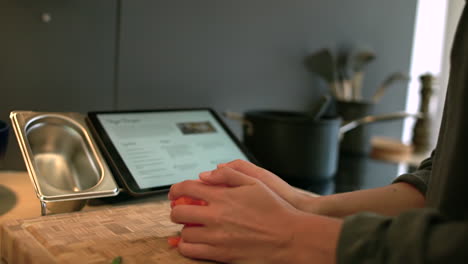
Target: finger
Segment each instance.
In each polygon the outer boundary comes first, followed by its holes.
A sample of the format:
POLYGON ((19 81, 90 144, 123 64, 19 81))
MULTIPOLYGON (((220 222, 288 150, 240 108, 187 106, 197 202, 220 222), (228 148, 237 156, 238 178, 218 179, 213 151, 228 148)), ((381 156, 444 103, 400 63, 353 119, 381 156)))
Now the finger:
POLYGON ((198 180, 188 180, 178 183, 172 185, 168 194, 168 200, 174 200, 182 196, 187 196, 195 199, 207 201, 210 197, 210 194, 213 188, 217 188, 215 186, 211 186, 204 183, 198 180))
POLYGON ((225 232, 220 232, 214 228, 207 226, 202 226, 188 227, 187 225, 182 228, 180 235, 186 242, 193 243, 199 243, 215 245, 224 244, 228 239, 225 232))
POLYGON ((256 178, 258 178, 263 175, 268 174, 274 174, 269 171, 254 164, 244 160, 238 159, 227 163, 219 164, 218 167, 220 168, 224 167, 228 167, 243 173, 249 176, 256 178))
POLYGON ((211 210, 205 206, 187 205, 180 205, 175 207, 171 210, 170 217, 171 221, 175 223, 184 224, 197 224, 206 225, 212 223, 213 218, 211 214, 211 210))
POLYGON ((220 167, 229 167, 240 172, 257 179, 265 183, 271 187, 281 184, 287 184, 283 179, 271 172, 250 162, 243 160, 238 159, 231 162, 217 165, 220 167))
POLYGON ((211 171, 204 171, 206 172, 202 172, 198 175, 201 176, 203 175, 203 177, 208 176, 213 172, 211 171))
POLYGON ((213 171, 209 174, 201 174, 200 179, 205 182, 209 183, 213 185, 227 185, 233 187, 241 186, 246 185, 250 185, 255 183, 254 179, 240 172, 228 167, 222 167, 213 171))
POLYGON ((208 184, 224 187, 229 187, 228 185, 224 184, 216 184, 208 182, 201 180, 202 178, 209 177, 211 175, 212 171, 206 171, 199 174, 199 176, 200 180, 205 183, 208 184))
POLYGON ((184 241, 184 239, 181 239, 178 245, 178 251, 183 255, 190 258, 208 260, 216 261, 221 262, 229 262, 229 257, 216 247, 212 245, 199 243, 189 243, 184 241))
POLYGON ((209 241, 209 232, 207 232, 207 228, 203 226, 199 226, 191 227, 184 226, 180 234, 184 241, 190 243, 201 243, 210 244, 209 241))

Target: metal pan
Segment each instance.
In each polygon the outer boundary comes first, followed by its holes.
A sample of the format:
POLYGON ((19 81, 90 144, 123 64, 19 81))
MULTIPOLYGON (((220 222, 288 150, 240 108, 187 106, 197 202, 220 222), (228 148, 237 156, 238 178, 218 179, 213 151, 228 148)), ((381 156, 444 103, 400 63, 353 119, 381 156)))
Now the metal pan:
POLYGON ((23 111, 12 111, 10 116, 16 136, 32 182, 42 207, 42 214, 67 212, 79 210, 83 207, 88 199, 115 196, 119 193, 119 188, 102 156, 85 123, 85 116, 78 113, 58 113, 23 111))

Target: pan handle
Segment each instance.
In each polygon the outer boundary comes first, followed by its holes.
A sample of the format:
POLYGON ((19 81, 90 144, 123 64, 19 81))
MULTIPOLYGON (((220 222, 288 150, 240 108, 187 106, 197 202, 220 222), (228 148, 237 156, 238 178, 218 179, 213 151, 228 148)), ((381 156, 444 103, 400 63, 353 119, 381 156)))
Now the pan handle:
POLYGON ((349 131, 361 125, 377 122, 386 121, 396 120, 404 118, 411 117, 418 119, 423 117, 424 116, 420 113, 415 113, 415 114, 404 112, 397 112, 393 113, 378 115, 372 115, 366 116, 362 118, 350 121, 341 126, 339 132, 340 132, 340 136, 349 131))

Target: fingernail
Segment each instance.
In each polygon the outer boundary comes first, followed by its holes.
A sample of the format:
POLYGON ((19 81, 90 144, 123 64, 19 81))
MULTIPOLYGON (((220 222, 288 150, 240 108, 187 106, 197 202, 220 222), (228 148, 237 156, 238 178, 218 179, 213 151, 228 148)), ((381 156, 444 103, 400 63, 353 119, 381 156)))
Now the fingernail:
POLYGON ((203 178, 208 177, 211 175, 212 171, 207 171, 200 173, 199 176, 200 177, 202 178, 203 176, 203 178))

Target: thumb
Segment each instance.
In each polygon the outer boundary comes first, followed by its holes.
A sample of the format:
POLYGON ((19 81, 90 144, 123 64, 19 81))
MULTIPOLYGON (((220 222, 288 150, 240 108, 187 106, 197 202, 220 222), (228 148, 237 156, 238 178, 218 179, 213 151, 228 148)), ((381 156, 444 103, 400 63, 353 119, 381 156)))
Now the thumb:
POLYGON ((222 167, 214 170, 210 172, 204 172, 199 175, 200 179, 204 182, 214 185, 224 185, 232 187, 255 184, 256 179, 248 176, 238 171, 228 167, 222 167))

